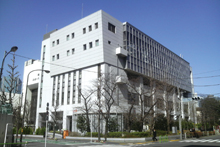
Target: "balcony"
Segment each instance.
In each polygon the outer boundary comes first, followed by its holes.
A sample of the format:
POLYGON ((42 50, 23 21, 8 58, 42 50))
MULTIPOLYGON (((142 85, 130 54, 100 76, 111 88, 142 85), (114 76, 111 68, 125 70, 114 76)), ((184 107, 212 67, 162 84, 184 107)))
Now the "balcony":
POLYGON ((127 51, 121 47, 117 47, 119 48, 116 48, 116 54, 119 56, 126 57, 127 55, 127 51))

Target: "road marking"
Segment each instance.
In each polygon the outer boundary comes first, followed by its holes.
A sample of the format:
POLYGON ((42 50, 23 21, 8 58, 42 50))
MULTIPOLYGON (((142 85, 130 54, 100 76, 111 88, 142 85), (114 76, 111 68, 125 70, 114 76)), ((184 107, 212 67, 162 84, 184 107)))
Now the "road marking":
POLYGON ((220 139, 192 139, 188 140, 183 140, 178 142, 208 142, 213 143, 211 142, 216 143, 220 143, 220 139))

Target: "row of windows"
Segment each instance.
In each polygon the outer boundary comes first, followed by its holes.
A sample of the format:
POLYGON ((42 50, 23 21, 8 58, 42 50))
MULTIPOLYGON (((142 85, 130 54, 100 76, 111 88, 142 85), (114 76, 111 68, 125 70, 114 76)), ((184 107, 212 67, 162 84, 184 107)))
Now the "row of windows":
MULTIPOLYGON (((88 31, 91 32, 92 30, 92 25, 89 25, 88 27, 88 31)), ((97 29, 98 27, 98 22, 94 24, 94 28, 97 29)), ((83 34, 87 33, 86 32, 86 28, 87 27, 83 28, 83 34)))
MULTIPOLYGON (((75 52, 75 48, 71 49, 73 50, 67 50, 66 52, 66 56, 70 56, 72 53, 72 56, 75 52)), ((53 55, 52 57, 52 61, 55 61, 55 59, 58 60, 60 59, 60 55, 58 53, 57 55, 53 55)), ((95 40, 95 46, 99 46, 99 40, 97 40, 99 39, 95 40)), ((93 48, 93 42, 89 42, 89 48, 93 48)), ((87 48, 87 44, 84 44, 83 46, 83 50, 86 50, 87 48)))
MULTIPOLYGON (((55 86, 56 84, 56 77, 53 77, 53 84, 52 101, 52 105, 53 107, 56 103, 56 106, 59 106, 60 101, 59 98, 61 85, 62 85, 61 96, 61 105, 64 105, 64 99, 65 101, 64 94, 66 90, 67 92, 67 98, 66 100, 67 104, 70 104, 70 99, 71 83, 71 72, 67 74, 68 76, 68 86, 69 87, 65 88, 65 74, 62 75, 62 82, 60 79, 61 76, 59 75, 57 78, 58 78, 57 83, 57 89, 55 86)), ((76 84, 76 73, 74 70, 73 75, 73 80, 72 93, 73 91, 72 98, 72 104, 75 104, 76 96, 76 87, 78 87, 78 103, 81 103, 81 86, 82 76, 82 72, 80 69, 79 73, 78 86, 76 84)))
MULTIPOLYGON (((70 39, 70 35, 67 35, 66 37, 66 41, 69 41, 70 39)), ((71 36, 72 40, 75 36, 75 33, 72 33, 71 36)))
MULTIPOLYGON (((73 31, 73 33, 66 35, 66 41, 69 41, 70 39, 71 37, 71 39, 75 38, 75 34, 73 31)), ((57 39, 57 40, 52 42, 52 47, 56 46, 54 45, 59 45, 60 43, 59 39, 57 39)), ((97 21, 94 25, 94 29, 98 29, 98 23, 97 21)), ((89 32, 92 31, 92 25, 90 25, 89 27, 88 25, 88 30, 89 32)), ((87 33, 86 32, 86 28, 83 28, 83 34, 87 33)))
MULTIPOLYGON (((95 46, 99 46, 99 40, 97 40, 99 39, 95 40, 95 46)), ((88 45, 89 48, 93 48, 93 42, 89 42, 89 47, 88 45)), ((84 44, 83 46, 83 50, 87 50, 87 45, 88 44, 84 44)))
POLYGON ((125 26, 126 30, 123 37, 124 43, 124 48, 128 51, 129 55, 127 57, 127 68, 129 68, 133 70, 160 80, 166 78, 170 78, 170 83, 182 83, 182 87, 184 85, 190 85, 190 72, 189 63, 182 59, 178 56, 155 41, 146 35, 135 28, 129 25, 125 26), (183 76, 184 78, 188 78, 188 80, 182 81, 183 76), (179 76, 179 79, 175 78, 175 76, 179 76))

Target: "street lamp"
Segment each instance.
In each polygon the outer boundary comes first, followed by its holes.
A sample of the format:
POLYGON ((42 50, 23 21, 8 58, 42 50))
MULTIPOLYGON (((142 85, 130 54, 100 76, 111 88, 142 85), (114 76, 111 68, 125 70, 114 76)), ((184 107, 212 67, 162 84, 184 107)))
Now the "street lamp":
POLYGON ((30 73, 34 72, 35 71, 43 71, 47 73, 51 73, 50 72, 49 70, 35 69, 37 70, 33 70, 29 72, 27 76, 26 89, 24 101, 24 107, 23 114, 22 125, 22 129, 20 138, 20 142, 22 142, 23 131, 24 125, 24 120, 26 108, 26 104, 27 90, 29 77, 30 73))
POLYGON ((2 63, 0 75, 0 84, 2 80, 2 78, 3 68, 5 59, 7 55, 11 52, 17 52, 15 51, 19 48, 17 46, 13 46, 9 52, 5 51, 5 53, 2 63))

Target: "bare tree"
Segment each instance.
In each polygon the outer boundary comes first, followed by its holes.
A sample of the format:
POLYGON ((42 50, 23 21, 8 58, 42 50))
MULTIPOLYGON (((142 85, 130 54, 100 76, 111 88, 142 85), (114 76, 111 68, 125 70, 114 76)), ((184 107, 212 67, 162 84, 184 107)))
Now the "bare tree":
POLYGON ((103 81, 104 83, 102 96, 104 97, 105 107, 104 105, 105 111, 105 113, 102 113, 102 114, 104 118, 106 123, 105 126, 105 141, 107 141, 107 135, 109 128, 108 129, 109 125, 109 121, 111 109, 113 105, 115 102, 115 98, 117 85, 115 76, 109 74, 105 74, 104 81, 103 81))
POLYGON ((32 110, 31 109, 31 105, 29 101, 26 101, 25 107, 26 105, 26 111, 23 113, 25 113, 24 122, 26 122, 28 124, 30 121, 30 115, 32 110))
POLYGON ((90 112, 93 105, 92 104, 92 99, 91 101, 92 97, 91 99, 92 94, 96 91, 91 89, 82 91, 79 87, 78 89, 79 93, 83 100, 83 105, 84 103, 83 107, 80 108, 83 113, 85 114, 86 118, 86 123, 87 127, 86 131, 89 132, 91 132, 90 125, 89 112, 90 112))
POLYGON ((163 112, 164 110, 166 115, 165 115, 167 122, 167 130, 169 133, 170 129, 170 125, 172 121, 172 113, 174 109, 173 108, 173 102, 172 98, 175 91, 175 90, 174 86, 170 85, 169 82, 170 81, 161 81, 158 85, 159 88, 161 92, 160 91, 161 95, 160 98, 160 102, 159 104, 163 106, 158 108, 161 108, 163 112))
POLYGON ((0 100, 1 104, 5 104, 7 100, 7 96, 4 90, 2 90, 0 96, 0 100))
POLYGON ((60 117, 60 115, 58 111, 59 107, 59 104, 58 100, 60 99, 57 99, 55 105, 54 105, 52 110, 50 110, 51 114, 50 115, 52 119, 53 125, 53 138, 55 138, 55 130, 56 132, 55 127, 56 126, 58 125, 61 120, 62 122, 62 117, 60 117))
MULTIPOLYGON (((147 122, 148 117, 150 117, 154 111, 154 108, 157 103, 158 99, 154 99, 154 95, 156 94, 157 90, 155 86, 155 81, 151 78, 145 78, 138 76, 130 76, 128 75, 129 80, 126 84, 128 88, 128 96, 130 103, 131 104, 132 100, 134 100, 134 104, 138 105, 137 109, 136 110, 140 115, 138 118, 140 122, 141 126, 139 131, 142 131, 144 123, 147 122), (141 84, 142 83, 144 84, 141 84)), ((133 105, 129 105, 131 106, 133 105)))
POLYGON ((13 123, 16 127, 16 143, 17 141, 18 135, 18 131, 21 126, 22 121, 21 114, 21 110, 22 106, 21 101, 21 97, 15 97, 15 94, 19 92, 18 89, 18 88, 21 84, 18 79, 19 79, 19 72, 16 72, 16 68, 19 66, 15 66, 15 54, 13 54, 13 58, 11 59, 12 63, 12 65, 8 64, 8 66, 10 70, 7 70, 8 76, 10 78, 5 78, 4 89, 2 89, 2 92, 0 96, 0 100, 2 104, 6 104, 6 103, 10 104, 13 109, 13 123), (15 98, 17 98, 17 102, 16 103, 15 98), (6 90, 7 92, 7 93, 5 92, 6 90))
POLYGON ((16 143, 17 141, 18 135, 18 131, 21 126, 22 126, 22 122, 21 109, 21 105, 17 104, 19 105, 14 106, 13 111, 13 124, 15 125, 16 129, 16 143))
MULTIPOLYGON (((132 99, 127 106, 121 105, 118 107, 122 110, 125 121, 124 121, 126 124, 127 132, 129 132, 130 134, 132 122, 136 119, 135 114, 136 114, 135 109, 135 101, 136 100, 132 99)), ((120 102, 120 103, 124 104, 127 103, 129 103, 121 99, 120 102)))
MULTIPOLYGON (((115 102, 116 97, 116 93, 117 85, 115 75, 111 72, 107 74, 103 74, 95 81, 94 86, 96 90, 97 88, 97 98, 95 101, 95 103, 98 109, 98 114, 99 116, 98 121, 99 125, 98 128, 99 128, 98 132, 100 135, 100 118, 101 120, 100 114, 104 118, 106 123, 105 124, 105 142, 107 139, 107 135, 109 127, 109 121, 111 109, 113 105, 115 102)), ((100 138, 99 136, 99 140, 100 142, 100 138)))
POLYGON ((22 83, 17 83, 17 79, 19 78, 18 72, 15 71, 18 66, 15 66, 15 56, 13 53, 13 58, 11 59, 12 63, 12 65, 8 64, 8 66, 10 70, 7 70, 7 72, 9 75, 9 79, 7 79, 5 80, 7 84, 7 85, 4 86, 7 90, 9 94, 8 101, 9 99, 9 105, 10 103, 12 106, 13 102, 12 102, 15 95, 15 93, 19 92, 18 91, 17 87, 18 89, 18 86, 22 83))

